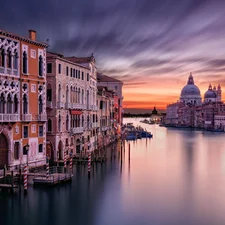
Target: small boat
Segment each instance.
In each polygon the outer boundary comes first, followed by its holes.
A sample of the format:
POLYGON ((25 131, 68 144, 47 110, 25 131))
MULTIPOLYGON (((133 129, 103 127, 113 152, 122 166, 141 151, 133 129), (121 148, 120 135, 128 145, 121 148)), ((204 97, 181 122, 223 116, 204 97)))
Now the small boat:
POLYGON ((141 134, 142 137, 145 138, 152 138, 153 136, 151 133, 146 131, 142 131, 141 134))
POLYGON ((137 138, 136 134, 133 132, 128 132, 126 136, 126 140, 136 140, 137 138))
POLYGON ((142 137, 142 136, 141 132, 137 132, 137 136, 136 134, 137 138, 137 139, 141 139, 142 137))

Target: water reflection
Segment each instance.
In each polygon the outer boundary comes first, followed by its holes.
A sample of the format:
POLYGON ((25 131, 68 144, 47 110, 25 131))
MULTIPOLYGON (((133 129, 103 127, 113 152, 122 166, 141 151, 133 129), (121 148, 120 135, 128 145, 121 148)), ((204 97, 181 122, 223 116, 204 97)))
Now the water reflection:
MULTIPOLYGON (((30 185, 28 196, 18 195, 13 197, 0 195, 1 224, 12 224, 35 225, 56 224, 99 225, 124 224, 134 225, 141 224, 145 225, 154 224, 165 225, 169 224, 178 225, 221 225, 225 224, 225 169, 224 134, 217 134, 208 132, 185 130, 168 129, 154 125, 140 124, 153 134, 153 139, 146 139, 130 142, 130 162, 128 155, 128 142, 125 143, 125 150, 118 144, 113 151, 107 151, 107 163, 99 163, 92 166, 90 180, 87 175, 87 165, 74 165, 74 177, 72 183, 49 189, 32 188, 30 185)), ((134 124, 139 124, 137 119, 134 124)))

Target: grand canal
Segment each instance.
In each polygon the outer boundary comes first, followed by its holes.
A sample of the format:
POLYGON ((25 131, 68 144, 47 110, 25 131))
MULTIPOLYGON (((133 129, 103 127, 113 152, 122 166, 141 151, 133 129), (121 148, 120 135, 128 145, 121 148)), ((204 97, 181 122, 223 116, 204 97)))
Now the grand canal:
MULTIPOLYGON (((86 225, 208 225, 225 225, 225 134, 186 130, 170 129, 153 125, 140 124, 153 134, 155 138, 147 140, 143 139, 131 142, 131 159, 129 163, 128 158, 127 143, 122 163, 116 151, 110 153, 106 163, 93 165, 90 181, 87 176, 87 166, 75 164, 73 182, 65 185, 48 189, 33 188, 29 186, 28 194, 25 198, 22 194, 13 196, 0 195, 0 225, 8 224, 39 225, 61 225, 65 224, 86 225)), ((132 122, 139 125, 138 119, 127 119, 123 122, 132 122)))

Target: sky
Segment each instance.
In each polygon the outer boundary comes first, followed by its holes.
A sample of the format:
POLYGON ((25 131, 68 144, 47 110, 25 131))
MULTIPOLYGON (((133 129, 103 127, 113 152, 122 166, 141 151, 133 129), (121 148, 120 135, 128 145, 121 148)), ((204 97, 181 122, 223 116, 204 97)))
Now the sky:
POLYGON ((23 0, 8 0, 1 3, 0 28, 15 33, 26 36, 28 35, 28 29, 36 29, 38 40, 45 42, 49 38, 49 50, 69 56, 90 56, 93 52, 96 59, 98 71, 123 81, 124 108, 143 109, 150 109, 155 106, 159 109, 165 109, 166 105, 179 99, 180 91, 187 81, 188 75, 192 72, 196 85, 200 88, 202 97, 210 82, 213 86, 219 84, 225 88, 224 74, 225 70, 225 1, 209 0, 103 0, 41 0, 37 1, 23 0))

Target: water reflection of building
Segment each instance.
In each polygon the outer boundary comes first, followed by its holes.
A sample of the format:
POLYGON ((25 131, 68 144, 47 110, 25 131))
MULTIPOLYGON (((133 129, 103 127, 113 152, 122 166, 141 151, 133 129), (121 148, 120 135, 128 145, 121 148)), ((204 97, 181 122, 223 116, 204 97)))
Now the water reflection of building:
POLYGON ((214 85, 213 89, 210 83, 208 89, 205 93, 203 102, 202 103, 201 94, 199 89, 194 83, 194 79, 191 73, 186 84, 183 88, 181 92, 180 98, 178 102, 171 104, 167 106, 167 113, 165 122, 167 125, 192 127, 210 129, 216 129, 225 130, 225 106, 221 99, 222 90, 219 84, 217 88, 214 85))

